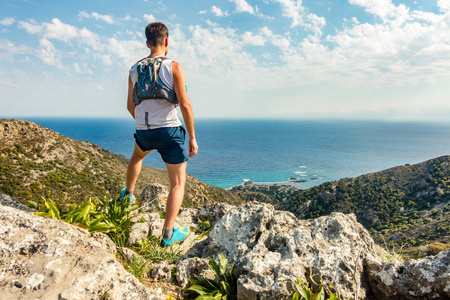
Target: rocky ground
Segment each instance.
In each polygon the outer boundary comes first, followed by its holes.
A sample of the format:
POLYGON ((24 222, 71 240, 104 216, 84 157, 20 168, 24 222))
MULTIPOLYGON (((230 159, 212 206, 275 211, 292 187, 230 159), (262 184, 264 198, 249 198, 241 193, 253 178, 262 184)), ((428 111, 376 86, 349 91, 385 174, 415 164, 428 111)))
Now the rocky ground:
MULTIPOLYGON (((197 240, 198 234, 195 230, 179 249, 185 254, 175 261, 155 264, 146 279, 141 282, 125 270, 117 258, 117 252, 122 253, 124 261, 137 254, 128 249, 118 249, 106 235, 96 233, 91 236, 87 231, 60 221, 36 216, 29 212, 14 208, 14 200, 4 196, 0 208, 0 286, 2 299, 164 299, 175 291, 175 299, 188 297, 179 289, 189 286, 188 279, 196 274, 212 278, 212 273, 207 264, 209 257, 216 259, 222 253, 234 266, 235 290, 237 299, 289 299, 294 291, 294 283, 299 278, 317 288, 321 283, 330 292, 335 290, 342 299, 448 299, 450 295, 450 250, 423 259, 399 262, 375 244, 370 235, 352 214, 335 213, 310 220, 299 220, 292 213, 276 210, 269 204, 254 202, 238 206, 222 203, 213 203, 197 208, 183 208, 177 219, 177 223, 199 230, 201 225, 198 219, 212 223, 212 229, 207 236, 197 240), (176 267, 176 275, 171 272, 176 267)), ((130 239, 135 240, 145 239, 149 235, 160 236, 163 220, 156 211, 164 208, 166 188, 160 185, 149 185, 142 194, 140 214, 135 217, 136 221, 130 239)))

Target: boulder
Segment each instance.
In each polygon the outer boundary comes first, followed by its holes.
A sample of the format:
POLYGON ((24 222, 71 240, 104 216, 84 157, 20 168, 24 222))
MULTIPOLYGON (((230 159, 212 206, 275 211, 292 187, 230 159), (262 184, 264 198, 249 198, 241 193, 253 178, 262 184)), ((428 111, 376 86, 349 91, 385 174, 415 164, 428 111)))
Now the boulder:
POLYGON ((150 275, 153 279, 161 280, 165 282, 171 282, 171 269, 168 263, 164 261, 163 261, 154 266, 153 268, 150 275))
POLYGON ((165 211, 166 204, 168 193, 168 188, 161 184, 155 183, 151 183, 144 189, 139 197, 140 209, 143 212, 149 212, 155 210, 161 211, 165 211))
POLYGON ((333 213, 329 216, 318 218, 314 220, 298 220, 292 213, 275 210, 272 205, 259 203, 249 203, 230 210, 216 223, 205 241, 198 243, 179 260, 177 280, 183 286, 187 285, 189 274, 184 266, 199 265, 199 259, 211 257, 218 261, 218 254, 223 254, 231 263, 235 264, 234 273, 237 277, 237 299, 286 299, 293 294, 295 281, 299 278, 317 288, 322 283, 327 289, 331 284, 343 299, 355 298, 355 290, 359 291, 358 299, 365 299, 369 289, 363 277, 363 262, 365 257, 375 251, 376 246, 369 234, 357 220, 354 214, 333 213))
POLYGON ((10 207, 0 206, 0 279, 1 299, 98 299, 103 296, 107 296, 111 299, 166 299, 161 290, 154 290, 145 286, 129 273, 124 268, 115 258, 115 249, 107 236, 100 234, 90 235, 88 231, 57 220, 40 217, 10 207))
POLYGON ((0 194, 0 204, 4 206, 8 206, 11 207, 27 212, 34 212, 35 210, 24 205, 15 198, 9 196, 5 194, 0 194))
POLYGON ((379 295, 379 299, 450 299, 450 249, 435 256, 428 257, 418 260, 410 260, 402 264, 396 263, 384 263, 368 258, 366 262, 366 267, 368 274, 370 284, 373 290, 379 295))

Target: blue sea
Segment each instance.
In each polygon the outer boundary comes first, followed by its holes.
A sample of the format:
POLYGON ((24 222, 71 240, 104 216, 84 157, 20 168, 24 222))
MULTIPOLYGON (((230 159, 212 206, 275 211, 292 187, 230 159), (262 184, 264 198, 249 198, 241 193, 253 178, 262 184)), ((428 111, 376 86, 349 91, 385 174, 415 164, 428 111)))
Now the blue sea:
MULTIPOLYGON (((247 180, 255 182, 285 182, 294 177, 303 181, 298 185, 307 188, 321 183, 378 171, 400 165, 417 163, 440 156, 450 154, 450 124, 401 122, 337 121, 287 121, 265 120, 196 120, 196 131, 199 147, 198 155, 190 159, 187 173, 215 187, 228 188, 240 184, 247 180)), ((92 142, 110 151, 130 158, 134 147, 133 135, 135 128, 133 119, 95 119, 29 118, 35 122, 76 140, 92 142)), ((149 154, 144 161, 144 165, 157 168, 165 167, 156 151, 149 154)))

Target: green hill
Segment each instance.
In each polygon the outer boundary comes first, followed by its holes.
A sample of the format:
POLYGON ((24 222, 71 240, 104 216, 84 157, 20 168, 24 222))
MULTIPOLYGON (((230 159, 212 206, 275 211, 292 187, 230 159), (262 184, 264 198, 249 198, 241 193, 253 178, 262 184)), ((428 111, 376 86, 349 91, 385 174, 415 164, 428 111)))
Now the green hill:
MULTIPOLYGON (((0 192, 16 197, 20 201, 24 203, 30 200, 39 201, 44 197, 54 200, 61 205, 69 203, 80 203, 91 197, 111 197, 118 194, 125 184, 128 160, 124 156, 115 154, 101 148, 97 145, 87 142, 82 142, 63 136, 56 132, 29 121, 2 119, 0 123, 0 184, 0 192)), ((206 203, 215 202, 242 203, 241 198, 235 194, 223 189, 210 186, 189 175, 188 174, 184 206, 200 206, 206 203)), ((168 177, 165 170, 151 168, 143 166, 141 174, 136 185, 136 192, 137 196, 149 183, 160 183, 169 187, 168 177)))
POLYGON ((400 166, 375 173, 364 175, 354 178, 347 178, 332 182, 328 182, 301 192, 284 202, 277 204, 278 208, 290 211, 300 218, 313 218, 329 214, 334 211, 349 213, 354 213, 359 221, 368 229, 379 244, 383 244, 384 240, 398 249, 404 247, 415 256, 421 251, 429 251, 425 248, 418 248, 417 246, 426 245, 432 242, 436 243, 430 247, 447 247, 450 243, 450 156, 443 156, 419 164, 400 166))

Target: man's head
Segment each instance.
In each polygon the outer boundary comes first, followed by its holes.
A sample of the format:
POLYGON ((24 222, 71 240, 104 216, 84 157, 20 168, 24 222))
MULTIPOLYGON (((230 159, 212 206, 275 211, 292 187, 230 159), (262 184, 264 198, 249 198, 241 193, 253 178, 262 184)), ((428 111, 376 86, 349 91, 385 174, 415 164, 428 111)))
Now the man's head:
POLYGON ((167 27, 162 23, 158 22, 153 22, 148 25, 145 30, 145 33, 147 41, 147 45, 150 47, 154 47, 163 46, 167 47, 168 31, 167 27))

